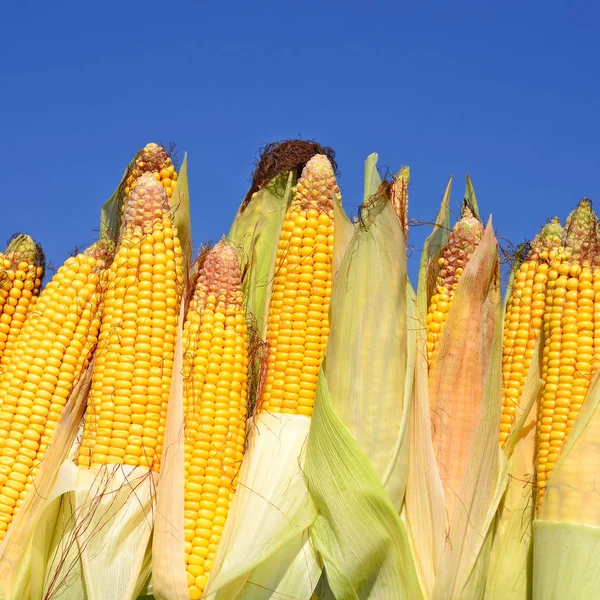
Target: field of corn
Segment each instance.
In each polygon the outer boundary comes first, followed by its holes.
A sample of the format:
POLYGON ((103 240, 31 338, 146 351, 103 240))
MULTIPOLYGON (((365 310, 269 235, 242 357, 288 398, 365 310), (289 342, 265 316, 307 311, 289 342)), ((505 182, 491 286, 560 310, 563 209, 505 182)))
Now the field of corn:
POLYGON ((100 239, 47 274, 42 247, 25 233, 14 234, 0 258, 0 600, 162 600, 463 599, 600 599, 600 446, 600 224, 589 200, 573 203, 570 213, 548 220, 534 239, 513 251, 508 271, 502 268, 492 222, 483 220, 469 176, 457 221, 451 223, 451 179, 421 253, 418 281, 410 283, 407 272, 409 168, 381 180, 373 153, 365 162, 364 201, 356 218, 346 215, 337 183, 334 151, 312 142, 292 140, 266 146, 255 166, 252 184, 228 232, 212 247, 192 239, 186 158, 179 168, 164 148, 152 142, 135 154, 113 196, 101 207, 100 239))

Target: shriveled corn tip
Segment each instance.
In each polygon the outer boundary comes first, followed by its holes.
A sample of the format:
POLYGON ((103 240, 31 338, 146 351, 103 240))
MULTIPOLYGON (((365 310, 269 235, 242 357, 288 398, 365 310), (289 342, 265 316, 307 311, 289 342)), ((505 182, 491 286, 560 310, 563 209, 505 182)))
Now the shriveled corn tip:
POLYGON ((27 234, 18 233, 13 235, 10 240, 4 255, 4 269, 18 270, 20 266, 26 268, 33 266, 36 268, 36 279, 40 279, 36 283, 34 294, 38 291, 44 276, 45 268, 45 256, 41 246, 37 243, 27 234))
POLYGON ((566 221, 564 229, 562 243, 566 248, 574 260, 582 261, 587 260, 595 266, 600 264, 600 240, 598 236, 598 219, 592 208, 591 200, 584 198, 575 209, 571 212, 566 221))
POLYGON ((142 227, 150 231, 154 225, 162 220, 165 212, 170 210, 167 194, 161 184, 155 179, 151 173, 145 173, 139 179, 129 199, 125 205, 125 212, 124 219, 127 227, 142 227))
POLYGON ((563 232, 563 228, 558 217, 555 217, 544 225, 540 231, 535 237, 531 244, 531 249, 528 256, 528 260, 533 260, 546 259, 550 258, 550 252, 560 246, 562 242, 563 232))
POLYGON ((207 254, 201 267, 195 288, 196 292, 190 304, 190 308, 202 310, 200 305, 207 296, 212 294, 227 307, 232 303, 238 302, 241 282, 241 273, 237 254, 224 237, 207 254))
POLYGON ((297 183, 294 195, 294 201, 303 205, 313 204, 317 207, 324 209, 332 208, 333 204, 334 195, 340 196, 340 192, 331 163, 325 155, 315 155, 307 162, 297 183))
POLYGON ((168 197, 172 196, 177 178, 177 173, 168 153, 163 147, 155 143, 149 143, 137 153, 134 165, 126 180, 125 194, 127 198, 136 185, 139 178, 143 173, 152 173, 156 180, 160 181, 166 192, 168 197))
POLYGON ((98 270, 103 270, 108 268, 112 263, 116 249, 115 243, 111 240, 100 240, 89 246, 84 252, 85 255, 94 258, 96 262, 95 268, 98 270))

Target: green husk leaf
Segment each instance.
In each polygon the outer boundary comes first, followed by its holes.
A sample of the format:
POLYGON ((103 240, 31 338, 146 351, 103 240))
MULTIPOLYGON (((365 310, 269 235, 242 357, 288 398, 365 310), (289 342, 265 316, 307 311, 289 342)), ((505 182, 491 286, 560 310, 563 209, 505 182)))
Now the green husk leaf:
POLYGON ((404 598, 417 600, 422 597, 411 554, 405 527, 367 458, 348 431, 336 416, 331 401, 325 376, 322 371, 318 384, 313 417, 307 446, 304 470, 310 492, 320 514, 311 528, 311 538, 323 561, 326 571, 328 585, 336 598, 368 598, 372 600, 404 598))
POLYGON ((294 598, 308 600, 317 584, 321 568, 308 535, 308 528, 316 519, 316 509, 309 493, 303 473, 304 455, 311 418, 301 415, 273 414, 264 412, 250 420, 248 428, 251 433, 239 477, 236 490, 205 593, 207 598, 218 600, 232 600, 236 598, 262 598, 266 591, 275 592, 282 597, 292 589, 294 598))
POLYGON ((255 195, 244 209, 240 208, 228 235, 228 240, 240 249, 240 256, 242 257, 243 287, 249 313, 256 319, 256 325, 262 338, 266 335, 268 304, 267 300, 270 296, 279 235, 286 211, 291 200, 292 188, 295 182, 296 172, 283 172, 255 195))
POLYGON ((122 208, 125 192, 125 183, 129 169, 134 167, 135 161, 135 156, 125 170, 119 184, 116 189, 107 201, 101 206, 100 231, 100 240, 110 240, 117 243, 120 233, 122 217, 122 208))
POLYGON ((368 202, 378 191, 382 182, 376 167, 378 158, 377 153, 371 153, 365 161, 364 178, 364 192, 363 203, 368 202))
POLYGON ((347 249, 354 235, 355 227, 351 220, 348 217, 341 203, 339 195, 335 194, 333 200, 334 222, 335 226, 334 245, 332 271, 334 280, 341 265, 347 249))
POLYGON ((544 497, 541 502, 538 513, 538 519, 552 521, 570 522, 600 526, 600 492, 596 481, 600 459, 600 448, 598 444, 600 437, 600 376, 598 372, 594 377, 575 422, 550 478, 544 497))
POLYGON ((464 199, 473 213, 473 214, 477 219, 481 220, 481 218, 477 201, 473 186, 469 174, 466 174, 466 185, 464 199))
POLYGON ((598 562, 600 551, 600 527, 570 522, 562 522, 543 520, 536 520, 533 525, 534 537, 533 580, 533 600, 588 600, 597 597, 600 586, 600 570, 598 562))
POLYGON ((406 250, 403 231, 387 197, 381 196, 363 212, 363 221, 357 228, 345 254, 333 286, 330 308, 330 332, 324 369, 327 379, 334 411, 366 455, 397 510, 401 509, 406 485, 406 455, 408 448, 403 442, 407 426, 412 386, 407 386, 407 367, 409 348, 407 329, 407 293, 406 250))
POLYGON ((533 575, 533 600, 584 599, 596 597, 600 586, 600 567, 597 558, 600 547, 600 493, 596 482, 600 457, 598 442, 600 435, 600 377, 596 373, 562 452, 553 471, 533 525, 534 538, 533 575))
POLYGON ((173 194, 170 199, 170 203, 172 208, 174 226, 177 228, 177 235, 181 246, 184 263, 184 274, 188 274, 188 268, 192 261, 192 237, 189 192, 187 166, 187 154, 186 152, 178 176, 173 194))
MULTIPOLYGON (((439 266, 435 263, 429 268, 432 260, 437 256, 441 249, 447 242, 450 231, 450 198, 453 179, 452 176, 447 185, 436 220, 433 231, 428 237, 425 242, 421 256, 418 281, 417 296, 419 307, 419 311, 425 318, 431 293, 432 284, 435 280, 439 271, 439 266)), ((425 319, 422 324, 425 325, 425 319)))
POLYGON ((407 528, 420 584, 426 598, 432 597, 438 558, 441 552, 444 536, 445 503, 444 494, 433 451, 429 409, 427 352, 425 326, 429 296, 427 277, 430 261, 447 241, 450 228, 450 197, 452 182, 451 177, 445 191, 433 231, 426 239, 421 256, 417 297, 414 305, 413 322, 408 322, 409 330, 414 330, 415 342, 415 365, 413 399, 411 411, 408 474, 405 508, 407 528))
POLYGON ((504 450, 509 462, 509 480, 505 494, 500 504, 493 528, 493 538, 485 594, 491 600, 529 599, 532 593, 532 547, 533 537, 532 526, 534 515, 535 457, 535 445, 537 414, 537 403, 542 390, 541 367, 543 341, 542 336, 538 341, 525 384, 521 404, 518 409, 523 412, 513 426, 511 434, 505 443, 504 450))

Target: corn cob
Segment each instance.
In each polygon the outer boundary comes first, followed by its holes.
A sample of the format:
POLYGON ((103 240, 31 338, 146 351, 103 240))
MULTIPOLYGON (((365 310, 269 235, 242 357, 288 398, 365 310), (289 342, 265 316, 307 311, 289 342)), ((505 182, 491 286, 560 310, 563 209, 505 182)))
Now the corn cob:
POLYGON ((267 332, 268 356, 266 381, 262 397, 262 410, 311 416, 320 366, 323 358, 329 332, 328 313, 332 282, 333 231, 333 197, 339 192, 331 164, 325 155, 316 155, 308 161, 297 184, 292 202, 283 222, 276 255, 275 275, 269 310, 267 332))
POLYGON ((504 327, 503 354, 503 377, 502 414, 499 441, 502 446, 509 435, 515 419, 517 407, 522 395, 526 378, 543 323, 546 295, 546 287, 550 262, 555 259, 556 249, 560 246, 563 230, 558 218, 554 218, 544 226, 532 243, 529 253, 518 269, 507 305, 504 327))
POLYGON ((8 355, 13 348, 20 330, 40 291, 45 269, 45 257, 40 245, 35 242, 31 237, 25 234, 15 234, 11 239, 6 250, 0 257, 0 373, 4 369, 8 361, 8 355))
POLYGON ((600 290, 600 239, 597 232, 598 220, 588 199, 584 199, 569 216, 565 225, 562 244, 549 268, 544 319, 544 336, 545 340, 542 369, 544 388, 538 418, 537 481, 537 507, 542 499, 551 473, 560 455, 586 393, 597 366, 594 359, 600 348, 596 342, 596 332, 600 333, 600 303, 596 299, 600 290))
POLYGON ((435 281, 435 287, 431 296, 426 322, 428 362, 431 364, 443 327, 448 315, 457 285, 463 271, 482 238, 484 230, 481 222, 473 214, 467 203, 464 203, 461 210, 461 218, 454 226, 445 245, 442 249, 438 261, 438 265, 440 269, 435 281))
POLYGON ((161 146, 155 143, 149 143, 137 153, 134 164, 131 169, 126 178, 125 199, 129 197, 134 188, 139 178, 145 173, 152 173, 155 178, 162 184, 168 197, 172 197, 175 187, 178 174, 167 151, 161 146))
POLYGON ((89 361, 97 341, 105 272, 108 257, 112 257, 114 249, 110 243, 98 242, 82 253, 68 259, 55 275, 42 293, 34 311, 26 319, 0 380, 0 540, 4 537, 8 526, 27 495, 32 489, 39 465, 44 457, 65 404, 89 361))
POLYGON ((207 255, 201 268, 187 314, 183 333, 184 355, 185 479, 184 521, 186 569, 190 599, 200 599, 203 593, 234 493, 236 476, 243 457, 245 436, 248 360, 248 341, 241 286, 241 274, 237 255, 226 240, 221 240, 207 255))
POLYGON ((172 221, 166 192, 152 174, 141 175, 125 207, 123 236, 110 268, 97 352, 85 420, 84 433, 79 456, 79 466, 94 467, 109 464, 121 464, 150 467, 158 472, 161 454, 183 275, 181 248, 172 221))

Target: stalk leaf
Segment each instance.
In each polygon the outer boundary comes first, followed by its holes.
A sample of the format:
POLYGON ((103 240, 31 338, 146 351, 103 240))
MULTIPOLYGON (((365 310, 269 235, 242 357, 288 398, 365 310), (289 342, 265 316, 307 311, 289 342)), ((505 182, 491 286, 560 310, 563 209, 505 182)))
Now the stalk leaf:
POLYGON ((367 458, 348 431, 336 416, 332 406, 325 375, 322 371, 318 384, 315 405, 306 453, 305 472, 310 492, 320 514, 311 528, 311 536, 325 566, 328 585, 336 598, 381 599, 389 600, 402 598, 419 600, 422 596, 409 545, 405 527, 367 458))

